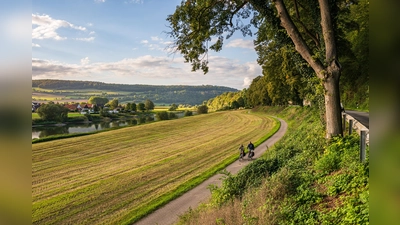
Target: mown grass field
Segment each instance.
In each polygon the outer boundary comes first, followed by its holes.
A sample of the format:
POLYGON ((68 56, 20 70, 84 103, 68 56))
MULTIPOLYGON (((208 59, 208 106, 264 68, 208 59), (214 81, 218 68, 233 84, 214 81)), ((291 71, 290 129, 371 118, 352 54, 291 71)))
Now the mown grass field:
POLYGON ((71 224, 127 224, 136 221, 153 210, 169 201, 224 167, 238 156, 238 144, 245 144, 251 141, 256 142, 276 127, 276 122, 264 114, 252 113, 242 110, 199 115, 170 121, 163 121, 85 136, 34 144, 32 146, 32 224, 52 224, 56 223, 71 224))

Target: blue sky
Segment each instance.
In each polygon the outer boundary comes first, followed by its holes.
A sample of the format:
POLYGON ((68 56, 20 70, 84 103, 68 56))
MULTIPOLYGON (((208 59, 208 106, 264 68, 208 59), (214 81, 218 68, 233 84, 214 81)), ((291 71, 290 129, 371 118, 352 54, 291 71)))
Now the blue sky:
POLYGON ((171 54, 170 44, 174 41, 168 37, 165 32, 169 32, 167 16, 173 13, 180 0, 32 0, 32 79, 54 79, 99 81, 109 83, 134 84, 169 85, 215 85, 231 87, 240 90, 247 87, 256 76, 261 75, 261 67, 256 63, 257 56, 254 50, 253 41, 254 37, 243 37, 241 33, 236 34, 224 42, 223 50, 217 53, 210 50, 209 57, 209 73, 203 75, 202 71, 191 72, 191 65, 185 62, 179 53, 171 54))

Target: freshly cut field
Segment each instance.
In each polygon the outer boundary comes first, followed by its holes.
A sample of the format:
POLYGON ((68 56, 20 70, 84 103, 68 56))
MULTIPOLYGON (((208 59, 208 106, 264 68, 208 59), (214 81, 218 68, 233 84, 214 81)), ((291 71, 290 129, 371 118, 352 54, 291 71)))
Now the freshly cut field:
POLYGON ((250 140, 254 142, 262 138, 276 125, 274 120, 263 114, 250 113, 244 110, 206 114, 168 121, 163 121, 85 136, 34 144, 32 146, 32 224, 123 224, 132 223, 161 204, 163 204, 178 192, 190 188, 186 186, 202 175, 211 173, 227 162, 238 156, 238 147, 240 143, 247 144, 250 140))

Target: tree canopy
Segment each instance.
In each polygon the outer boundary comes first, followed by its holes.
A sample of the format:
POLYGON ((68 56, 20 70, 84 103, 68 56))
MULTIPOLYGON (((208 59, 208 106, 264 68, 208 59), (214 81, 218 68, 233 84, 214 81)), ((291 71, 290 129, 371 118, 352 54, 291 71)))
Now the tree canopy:
POLYGON ((98 96, 93 96, 89 98, 88 103, 93 104, 100 105, 104 105, 108 103, 110 101, 107 98, 98 96))
MULTIPOLYGON (((342 0, 335 1, 327 0, 297 0, 293 1, 273 0, 223 0, 219 1, 209 0, 189 0, 181 2, 173 14, 167 17, 171 30, 168 34, 175 40, 174 44, 175 50, 181 53, 184 57, 185 61, 191 63, 193 71, 201 69, 204 73, 208 72, 208 50, 221 51, 225 39, 230 38, 235 31, 240 31, 244 36, 253 34, 252 25, 258 30, 257 34, 256 47, 259 52, 266 48, 270 48, 273 43, 277 47, 269 49, 282 55, 286 62, 283 66, 283 79, 291 80, 287 82, 280 82, 277 76, 270 77, 271 84, 289 85, 284 89, 292 89, 290 96, 292 101, 301 101, 300 97, 306 93, 301 93, 298 87, 302 81, 298 75, 304 75, 308 67, 321 82, 315 86, 316 91, 319 85, 323 88, 324 102, 324 116, 326 120, 326 137, 329 138, 333 136, 342 134, 340 103, 339 79, 342 71, 342 66, 339 62, 339 46, 345 46, 346 41, 341 35, 343 27, 339 26, 339 13, 355 2, 342 0), (294 64, 303 64, 299 67, 295 66, 298 71, 292 69, 294 64), (290 45, 295 51, 285 47, 290 45), (285 59, 294 59, 291 63, 285 59)), ((288 99, 276 99, 276 101, 287 101, 288 99)), ((263 67, 266 61, 261 61, 263 67)), ((274 86, 270 85, 270 89, 274 86)))
POLYGON ((53 102, 49 102, 48 104, 41 105, 37 110, 38 115, 44 120, 47 121, 63 122, 63 121, 67 120, 68 116, 68 108, 65 107, 59 104, 54 104, 53 102))
POLYGON ((153 102, 151 100, 147 99, 144 104, 145 104, 145 109, 148 110, 153 110, 155 106, 153 102))

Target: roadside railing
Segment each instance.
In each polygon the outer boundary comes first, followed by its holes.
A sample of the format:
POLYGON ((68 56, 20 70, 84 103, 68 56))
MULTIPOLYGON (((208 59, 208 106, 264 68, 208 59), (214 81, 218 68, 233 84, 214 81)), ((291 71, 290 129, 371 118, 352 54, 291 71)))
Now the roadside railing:
POLYGON ((342 113, 343 119, 343 132, 347 131, 347 128, 350 135, 353 131, 357 132, 360 136, 360 161, 363 162, 365 161, 366 153, 366 149, 365 151, 367 144, 369 147, 369 129, 363 125, 358 121, 350 115, 345 113, 342 113), (348 127, 347 126, 348 123, 348 127))

